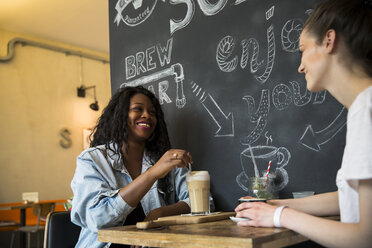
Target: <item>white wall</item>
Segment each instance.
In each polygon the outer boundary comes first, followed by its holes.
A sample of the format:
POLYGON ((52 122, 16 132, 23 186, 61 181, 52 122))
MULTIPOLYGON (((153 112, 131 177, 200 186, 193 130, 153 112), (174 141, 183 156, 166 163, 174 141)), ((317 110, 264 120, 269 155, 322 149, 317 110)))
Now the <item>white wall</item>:
MULTIPOLYGON (((0 196, 0 203, 15 202, 21 201, 21 192, 39 192, 39 200, 64 199, 72 196, 70 185, 76 166, 76 157, 83 149, 83 129, 93 127, 103 108, 108 102, 111 95, 109 67, 108 63, 82 58, 83 72, 83 83, 87 86, 96 85, 97 98, 100 108, 99 112, 93 111, 88 107, 93 101, 93 90, 87 90, 86 98, 77 98, 77 89, 80 85, 81 58, 76 56, 66 56, 65 54, 31 46, 24 46, 17 44, 14 58, 8 62, 0 62, 0 196), (58 142, 62 141, 66 142, 59 133, 62 128, 67 128, 71 133, 69 137, 73 144, 67 149, 62 148, 58 142)), ((108 58, 108 55, 37 38, 10 32, 0 29, 0 56, 6 56, 8 41, 16 37, 21 37, 75 50, 81 51, 108 58)))

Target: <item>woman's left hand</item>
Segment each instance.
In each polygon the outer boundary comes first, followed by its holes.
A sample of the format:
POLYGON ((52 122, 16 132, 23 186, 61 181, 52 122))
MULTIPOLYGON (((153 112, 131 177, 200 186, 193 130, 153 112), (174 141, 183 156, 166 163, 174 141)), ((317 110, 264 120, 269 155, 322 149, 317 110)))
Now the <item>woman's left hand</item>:
POLYGON ((164 215, 163 211, 164 207, 159 207, 161 208, 158 208, 151 210, 145 218, 144 221, 149 221, 158 219, 160 217, 164 216, 164 215))
POLYGON ((190 208, 189 208, 188 204, 182 201, 180 201, 178 202, 170 205, 164 206, 151 210, 146 217, 144 221, 156 220, 157 219, 160 217, 175 215, 185 214, 190 212, 190 208))
POLYGON ((251 220, 243 221, 239 221, 238 224, 240 226, 252 226, 259 227, 257 226, 266 227, 273 227, 274 225, 273 220, 273 216, 277 206, 273 206, 266 203, 260 202, 245 202, 240 204, 235 208, 236 216, 236 217, 243 218, 248 218, 251 220))

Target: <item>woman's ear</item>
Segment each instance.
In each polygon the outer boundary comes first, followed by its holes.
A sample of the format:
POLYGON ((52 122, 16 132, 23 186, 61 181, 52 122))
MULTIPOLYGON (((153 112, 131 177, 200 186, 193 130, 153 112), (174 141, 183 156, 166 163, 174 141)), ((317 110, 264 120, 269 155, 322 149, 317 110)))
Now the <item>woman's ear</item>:
POLYGON ((323 41, 323 45, 324 45, 328 53, 333 53, 336 47, 336 34, 335 30, 331 29, 329 30, 328 30, 323 41))

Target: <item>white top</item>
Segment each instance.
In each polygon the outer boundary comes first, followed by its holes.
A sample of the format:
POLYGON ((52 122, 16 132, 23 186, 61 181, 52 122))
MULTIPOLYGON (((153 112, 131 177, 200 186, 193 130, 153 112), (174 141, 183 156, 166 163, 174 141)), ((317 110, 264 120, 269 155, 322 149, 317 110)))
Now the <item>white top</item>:
POLYGON ((371 86, 358 95, 350 107, 347 117, 347 125, 346 144, 341 167, 337 174, 336 180, 338 188, 339 201, 341 221, 351 223, 358 223, 360 218, 359 207, 359 201, 358 190, 359 180, 368 179, 372 179, 372 86, 371 86))

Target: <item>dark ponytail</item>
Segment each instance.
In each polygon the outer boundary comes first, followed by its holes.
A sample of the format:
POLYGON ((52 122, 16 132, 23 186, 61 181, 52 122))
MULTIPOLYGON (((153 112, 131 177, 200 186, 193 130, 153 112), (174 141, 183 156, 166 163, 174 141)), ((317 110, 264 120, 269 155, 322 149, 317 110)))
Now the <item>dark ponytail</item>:
POLYGON ((304 29, 312 35, 316 37, 318 44, 322 42, 328 30, 331 29, 335 30, 337 35, 346 47, 347 55, 352 59, 352 63, 356 63, 361 66, 368 75, 368 76, 372 77, 372 0, 324 0, 317 5, 304 25, 304 29))

